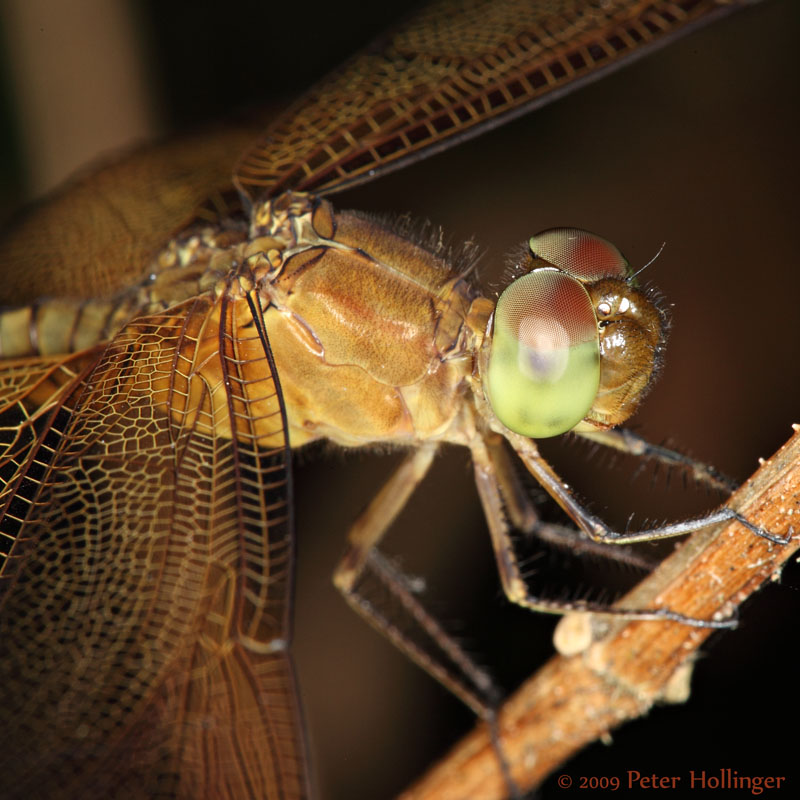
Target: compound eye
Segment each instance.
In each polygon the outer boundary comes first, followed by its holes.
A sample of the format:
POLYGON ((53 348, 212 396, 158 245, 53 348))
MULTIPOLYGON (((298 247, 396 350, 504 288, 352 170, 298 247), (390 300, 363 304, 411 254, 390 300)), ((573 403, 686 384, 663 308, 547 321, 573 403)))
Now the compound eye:
POLYGON ((533 236, 529 241, 530 250, 535 258, 540 258, 581 280, 592 281, 605 277, 627 278, 629 271, 629 264, 620 251, 607 240, 594 234, 576 228, 553 228, 533 236))
POLYGON ((597 322, 589 294, 579 281, 555 269, 539 269, 522 276, 509 285, 499 298, 496 308, 486 387, 488 400, 499 420, 514 432, 533 438, 555 436, 570 430, 588 414, 597 394, 600 376, 599 345, 597 322))

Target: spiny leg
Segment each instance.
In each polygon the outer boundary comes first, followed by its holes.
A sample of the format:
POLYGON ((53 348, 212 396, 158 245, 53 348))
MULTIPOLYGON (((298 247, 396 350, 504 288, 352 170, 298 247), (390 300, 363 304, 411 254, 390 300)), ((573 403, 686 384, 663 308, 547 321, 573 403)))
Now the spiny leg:
POLYGON ((503 437, 495 433, 489 433, 484 438, 494 469, 504 508, 514 529, 526 534, 531 534, 553 546, 569 550, 571 554, 581 556, 592 556, 616 562, 647 571, 652 571, 659 561, 651 559, 626 546, 613 547, 592 540, 585 532, 566 526, 542 522, 519 478, 518 470, 511 458, 503 437))
POLYGON ((710 465, 661 445, 652 443, 629 430, 622 428, 608 430, 600 430, 575 433, 586 440, 633 456, 663 464, 670 468, 677 468, 690 476, 695 481, 712 489, 728 493, 733 492, 737 487, 736 482, 710 465))
POLYGON ((539 515, 530 498, 529 493, 522 484, 502 437, 495 433, 490 433, 483 438, 487 448, 491 455, 491 459, 494 464, 499 488, 503 497, 505 509, 514 528, 525 533, 535 533, 542 525, 539 515))
MULTIPOLYGON (((640 569, 651 570, 659 563, 614 540, 614 547, 608 547, 609 542, 592 539, 587 532, 559 525, 539 523, 533 510, 534 519, 532 523, 515 512, 516 498, 505 489, 508 481, 503 474, 511 474, 515 483, 520 486, 507 452, 493 440, 498 439, 502 444, 503 438, 495 433, 486 438, 496 467, 501 490, 512 525, 522 531, 534 533, 537 537, 550 544, 567 549, 578 555, 591 555, 629 565, 640 569)), ((681 470, 695 481, 713 490, 730 493, 737 488, 736 483, 712 466, 661 445, 653 444, 630 430, 618 428, 609 430, 599 430, 575 433, 582 439, 626 454, 681 470)), ((527 499, 523 494, 522 501, 527 499)))
POLYGON ((511 537, 501 493, 497 467, 492 458, 492 452, 482 438, 477 438, 470 444, 477 488, 487 521, 503 589, 509 600, 523 607, 542 612, 561 614, 573 612, 589 612, 620 616, 635 619, 666 619, 696 627, 713 628, 727 628, 735 626, 735 620, 710 621, 692 618, 668 609, 635 610, 610 607, 601 604, 578 600, 569 602, 562 602, 538 597, 532 594, 522 575, 511 537))
POLYGON ((643 530, 623 533, 615 531, 584 508, 545 459, 541 456, 532 440, 509 431, 506 437, 529 471, 578 526, 596 541, 614 544, 626 544, 664 539, 687 534, 715 524, 735 520, 755 534, 775 544, 787 544, 794 533, 790 527, 786 536, 782 537, 755 526, 738 512, 725 505, 704 516, 643 530))
POLYGON ((481 669, 425 608, 417 600, 412 580, 384 558, 377 548, 381 539, 427 473, 436 450, 435 445, 424 445, 411 453, 402 463, 350 529, 347 548, 334 574, 334 583, 355 610, 412 660, 435 678, 486 722, 510 796, 519 798, 519 791, 510 774, 510 767, 501 745, 495 707, 500 698, 500 693, 488 673, 481 669), (376 604, 359 592, 359 585, 366 574, 373 576, 386 594, 386 600, 398 602, 408 626, 404 628, 394 613, 391 618, 376 604))
POLYGON ((334 584, 353 608, 411 659, 439 681, 483 719, 493 721, 493 705, 500 696, 489 675, 480 668, 419 602, 411 579, 388 561, 377 549, 381 539, 427 473, 436 450, 435 445, 423 445, 409 454, 349 530, 347 548, 334 574, 334 584), (384 602, 376 602, 365 596, 364 585, 367 578, 373 578, 384 602), (391 616, 384 610, 390 603, 392 607, 391 616))

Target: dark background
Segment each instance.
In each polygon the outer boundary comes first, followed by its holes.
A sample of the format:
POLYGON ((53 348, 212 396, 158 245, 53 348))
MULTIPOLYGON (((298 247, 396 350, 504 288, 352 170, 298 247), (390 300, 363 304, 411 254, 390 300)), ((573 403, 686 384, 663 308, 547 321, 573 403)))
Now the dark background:
MULTIPOLYGON (((634 265, 644 264, 665 241, 666 249, 647 274, 673 305, 673 326, 664 374, 632 426, 653 441, 671 440, 741 480, 786 439, 798 416, 798 303, 796 241, 798 210, 796 50, 800 11, 792 0, 773 0, 733 16, 510 126, 335 199, 337 206, 414 214, 438 223, 456 240, 474 236, 485 251, 480 273, 488 285, 501 271, 505 252, 535 232, 557 224, 588 228, 618 244, 634 265)), ((348 525, 389 473, 398 456, 317 450, 301 453, 297 473, 299 560, 296 649, 314 753, 314 766, 321 798, 389 798, 474 724, 470 714, 348 611, 329 583, 348 525)), ((133 133, 180 130, 221 117, 242 105, 266 106, 298 90, 379 31, 394 14, 356 4, 266 4, 236 0, 166 4, 153 1, 128 6, 145 99, 133 133)), ((799 708, 792 683, 800 578, 796 566, 788 567, 781 585, 770 586, 744 608, 740 630, 710 640, 695 671, 692 698, 686 705, 662 708, 614 733, 611 744, 594 744, 562 770, 571 775, 623 776, 628 769, 687 777, 689 769, 791 777, 787 788, 796 792, 800 776, 792 731, 799 708)), ((446 452, 386 542, 408 570, 426 575, 434 605, 510 690, 551 653, 552 620, 511 608, 501 595, 465 452, 446 452)), ((588 457, 588 448, 547 443, 546 451, 599 514, 622 525, 633 511, 637 519, 676 518, 714 506, 718 498, 648 472, 631 483, 632 465, 588 457)), ((25 131, 14 45, 4 48, 2 197, 6 207, 25 196, 41 142, 25 131)), ((83 51, 103 37, 90 13, 81 21, 77 2, 71 22, 82 36, 72 49, 83 51)), ((40 36, 58 37, 60 24, 43 13, 40 36)), ((534 563, 542 578, 561 563, 544 559, 534 563)), ((113 118, 117 104, 103 103, 101 118, 113 118)), ((565 588, 569 596, 582 596, 587 587, 575 584, 565 588)), ((552 781, 540 796, 563 793, 552 781)))

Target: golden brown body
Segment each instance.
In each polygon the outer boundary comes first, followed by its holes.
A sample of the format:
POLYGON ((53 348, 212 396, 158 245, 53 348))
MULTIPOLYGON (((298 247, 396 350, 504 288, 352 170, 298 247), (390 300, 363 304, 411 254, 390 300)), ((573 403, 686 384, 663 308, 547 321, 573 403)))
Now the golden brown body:
POLYGON ((154 259, 151 276, 115 299, 87 306, 105 309, 104 338, 92 343, 75 336, 84 304, 50 304, 23 319, 22 353, 30 359, 41 337, 35 322, 48 319, 48 340, 91 345, 74 356, 49 357, 53 364, 70 364, 68 373, 43 361, 43 381, 19 360, 25 378, 18 391, 33 414, 55 407, 85 408, 85 433, 64 433, 64 444, 82 440, 82 452, 64 456, 53 480, 85 504, 87 492, 113 505, 96 520, 97 539, 65 560, 57 539, 45 536, 47 521, 27 524, 30 542, 45 537, 34 551, 21 539, 5 566, 8 579, 24 556, 36 579, 22 582, 5 605, 5 620, 37 625, 40 605, 51 606, 94 573, 99 583, 88 602, 101 609, 121 605, 131 647, 100 662, 75 663, 70 652, 89 652, 120 626, 115 613, 99 625, 80 603, 61 613, 61 632, 31 653, 9 640, 5 652, 6 681, 17 681, 21 670, 34 673, 42 656, 51 663, 43 694, 15 697, 17 719, 41 717, 52 692, 62 699, 60 723, 38 739, 46 760, 33 751, 7 748, 22 773, 39 774, 43 785, 62 773, 70 758, 61 745, 111 699, 138 721, 117 740, 114 725, 90 725, 76 751, 75 792, 150 795, 159 784, 168 795, 238 797, 244 780, 254 796, 265 796, 274 784, 302 794, 302 745, 297 742, 284 623, 276 626, 289 569, 285 537, 249 538, 281 528, 282 506, 250 533, 227 519, 248 494, 266 511, 274 468, 264 467, 261 479, 243 463, 227 480, 213 453, 244 449, 266 464, 283 442, 277 393, 245 299, 249 293, 259 301, 281 381, 292 447, 323 437, 350 446, 379 442, 413 445, 426 439, 459 441, 465 409, 478 345, 491 307, 438 255, 352 213, 335 214, 328 202, 290 195, 257 216, 261 227, 252 241, 226 231, 189 232, 154 259), (219 764, 240 764, 197 781, 207 748, 219 752, 219 764), (262 741, 277 718, 283 727, 269 748, 276 761, 245 745, 262 741), (115 476, 122 458, 128 462, 117 479, 138 482, 140 490, 115 501, 115 476), (184 512, 181 485, 172 487, 173 453, 191 483, 184 512), (187 541, 181 517, 209 507, 214 524, 186 522, 195 532, 187 541), (119 670, 139 676, 132 689, 119 695, 112 676, 119 670), (159 620, 181 608, 185 610, 166 625, 179 635, 164 637, 159 620), (183 778, 171 772, 170 751, 188 767, 183 778), (236 552, 244 545, 251 567, 242 575, 236 552), (85 388, 69 389, 83 368, 91 370, 85 388), (109 483, 89 465, 95 459, 111 472, 109 483), (135 441, 128 438, 133 424, 151 432, 135 441), (58 567, 57 587, 47 577, 51 560, 58 567), (237 617, 235 597, 244 590, 246 602, 237 617), (232 496, 226 486, 233 479, 243 486, 232 496), (87 685, 102 689, 87 697, 87 685))
MULTIPOLYGON (((0 344, 7 355, 53 354, 54 342, 62 344, 61 354, 92 346, 114 336, 127 320, 190 299, 217 281, 236 263, 250 264, 262 298, 268 334, 281 380, 293 447, 322 437, 347 447, 378 443, 414 444, 424 439, 464 442, 454 426, 475 365, 475 359, 493 304, 479 296, 465 275, 453 272, 440 245, 438 253, 354 212, 335 212, 329 202, 292 194, 267 205, 259 213, 258 236, 231 244, 229 235, 208 230, 187 237, 182 246, 173 245, 153 262, 153 280, 135 293, 128 291, 117 301, 86 303, 45 302, 32 318, 30 308, 0 313, 0 344), (102 324, 86 325, 87 309, 103 308, 102 324), (13 340, 23 331, 22 345, 13 340), (5 322, 10 335, 2 337, 5 322)), ((213 332, 220 325, 213 312, 203 326, 213 332)), ((205 378, 214 384, 220 377, 209 373, 205 378)), ((179 394, 173 401, 181 414, 179 394)))
MULTIPOLYGON (((232 174, 244 194, 257 199, 250 232, 242 214, 232 223, 218 219, 201 232, 190 224, 196 204, 229 184, 230 158, 242 145, 174 151, 100 173, 61 197, 4 243, 3 263, 19 277, 7 300, 18 306, 48 292, 80 300, 46 301, 0 320, 2 391, 3 540, 2 695, 6 728, 0 789, 18 796, 67 796, 305 797, 304 753, 288 656, 291 551, 282 446, 325 437, 344 445, 391 441, 411 446, 412 457, 375 506, 398 508, 424 474, 438 440, 469 445, 497 553, 506 553, 498 487, 505 490, 491 420, 475 379, 476 356, 492 306, 442 263, 441 252, 403 242, 389 230, 367 235, 361 217, 318 209, 298 240, 261 214, 262 188, 333 189, 484 120, 501 120, 541 91, 556 90, 670 29, 673 5, 667 2, 662 26, 635 18, 642 4, 620 1, 576 16, 573 2, 536 5, 544 21, 509 4, 476 5, 458 19, 447 2, 387 42, 384 54, 373 50, 280 118, 232 174), (93 215, 96 190, 132 198, 130 204, 109 204, 102 219, 93 215), (286 397, 288 426, 280 418, 275 373, 286 397), (258 337, 262 314, 274 353, 258 337), (501 10, 498 25, 487 25, 489 7, 501 10), (355 102, 338 107, 343 85, 355 102), (75 197, 89 200, 87 211, 76 210, 75 197), (207 173, 196 168, 205 159, 215 161, 207 173)), ((366 516, 351 538, 357 552, 336 575, 344 592, 391 519, 386 510, 366 516)), ((531 608, 555 609, 525 593, 508 558, 500 568, 508 595, 531 608)), ((533 473, 534 445, 508 437, 533 473)), ((715 4, 701 2, 699 17, 715 4)))
POLYGON ((492 304, 479 299, 465 276, 455 274, 441 256, 361 216, 346 212, 336 214, 324 200, 312 212, 313 202, 291 223, 308 236, 291 244, 275 277, 262 290, 272 304, 265 318, 286 402, 292 446, 323 437, 345 446, 379 442, 410 444, 426 439, 454 439, 453 426, 474 367, 474 357, 492 304), (482 310, 476 331, 473 304, 482 310))

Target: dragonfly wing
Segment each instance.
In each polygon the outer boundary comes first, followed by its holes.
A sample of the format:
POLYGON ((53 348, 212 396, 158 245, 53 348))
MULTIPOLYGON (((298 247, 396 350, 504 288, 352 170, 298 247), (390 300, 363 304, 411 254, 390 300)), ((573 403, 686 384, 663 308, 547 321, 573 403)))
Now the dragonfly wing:
POLYGON ((3 266, 2 304, 13 306, 28 304, 43 296, 85 298, 106 296, 142 281, 152 259, 171 237, 191 223, 209 197, 231 189, 232 168, 244 148, 257 135, 256 127, 243 126, 211 131, 143 149, 76 178, 60 190, 31 208, 9 227, 0 244, 0 262, 3 266))
POLYGON ((1 499, 0 535, 5 551, 0 574, 0 796, 11 797, 306 797, 305 755, 288 646, 292 555, 289 458, 281 399, 257 305, 225 290, 131 322, 108 345, 67 359, 3 363, 0 369, 0 475, 9 478, 1 499))
POLYGON ((603 0, 505 0, 439 0, 347 62, 282 113, 246 153, 236 168, 235 182, 240 191, 252 197, 274 196, 292 188, 327 195, 366 181, 470 137, 543 104, 681 32, 730 10, 739 0, 724 7, 716 0, 603 0))
POLYGON ((190 224, 207 199, 230 188, 235 159, 235 184, 245 196, 275 195, 290 189, 329 194, 373 178, 470 137, 547 102, 677 34, 750 1, 688 0, 549 0, 439 0, 350 61, 279 114, 259 139, 256 125, 245 125, 168 142, 142 151, 79 178, 20 218, 4 235, 0 255, 4 270, 3 303, 19 307, 45 295, 78 298, 107 296, 144 278, 150 260, 172 236, 190 224))

